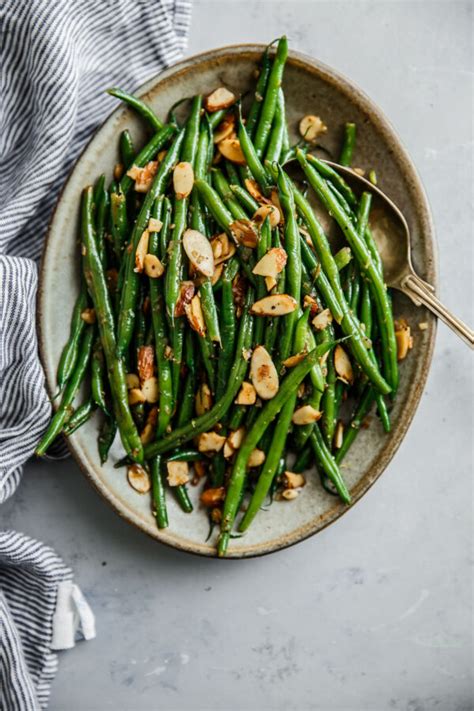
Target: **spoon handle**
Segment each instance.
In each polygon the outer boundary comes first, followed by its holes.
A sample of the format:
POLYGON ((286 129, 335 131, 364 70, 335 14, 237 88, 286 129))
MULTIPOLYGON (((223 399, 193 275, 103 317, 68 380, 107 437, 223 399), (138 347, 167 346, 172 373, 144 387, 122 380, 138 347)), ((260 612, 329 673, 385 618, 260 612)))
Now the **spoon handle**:
POLYGON ((447 309, 437 298, 429 286, 414 274, 409 274, 403 281, 401 285, 402 291, 409 296, 414 303, 418 306, 422 304, 427 308, 447 325, 462 339, 472 348, 474 348, 474 331, 447 309))

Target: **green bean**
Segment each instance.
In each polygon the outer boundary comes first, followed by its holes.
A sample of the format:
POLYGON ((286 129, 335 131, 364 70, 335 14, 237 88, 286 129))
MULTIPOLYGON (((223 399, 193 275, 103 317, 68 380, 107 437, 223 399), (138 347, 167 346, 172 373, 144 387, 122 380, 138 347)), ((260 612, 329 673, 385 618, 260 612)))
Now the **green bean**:
POLYGON ((212 183, 214 188, 224 202, 227 208, 235 220, 244 220, 248 219, 248 214, 241 206, 231 190, 229 185, 224 175, 220 169, 215 168, 211 171, 212 179, 212 183))
MULTIPOLYGON (((327 445, 331 448, 335 430, 336 422, 336 374, 334 362, 334 354, 330 353, 326 362, 327 369, 326 384, 326 388, 323 394, 322 401, 322 413, 321 424, 324 437, 327 445)), ((331 324, 327 329, 329 338, 333 341, 334 335, 334 330, 331 324)))
POLYGON ((348 450, 357 436, 363 421, 368 414, 373 403, 374 397, 374 393, 373 388, 367 386, 361 398, 350 425, 345 431, 341 448, 337 452, 335 458, 336 463, 340 463, 346 455, 348 450))
MULTIPOLYGON (((257 245, 257 259, 260 260, 265 254, 271 246, 271 238, 272 236, 269 218, 267 215, 261 227, 259 239, 257 245)), ((263 343, 263 337, 266 320, 265 318, 259 318, 256 322, 254 332, 254 344, 258 345, 263 343)), ((264 277, 260 276, 257 279, 257 284, 256 299, 258 300, 264 297, 267 292, 264 277)))
POLYGON ((230 186, 231 191, 235 194, 237 198, 243 207, 248 213, 253 215, 260 206, 258 202, 243 188, 240 185, 232 184, 230 186))
POLYGON ((204 202, 207 206, 218 225, 232 238, 230 226, 234 221, 232 215, 220 198, 218 194, 205 180, 197 179, 194 184, 204 202))
POLYGON ((203 457, 202 453, 194 449, 186 449, 175 452, 175 454, 168 456, 166 460, 167 462, 178 461, 184 461, 188 462, 201 461, 203 457))
POLYGON ((91 377, 91 387, 92 399, 97 405, 107 416, 108 413, 109 415, 105 397, 105 381, 106 375, 104 357, 100 339, 97 339, 94 345, 92 356, 91 377))
POLYGON ((232 527, 237 513, 242 491, 245 483, 247 463, 251 453, 258 443, 268 426, 276 417, 289 398, 293 396, 299 385, 327 348, 326 344, 322 347, 317 347, 304 358, 301 362, 296 365, 280 384, 278 393, 264 405, 253 427, 247 434, 237 454, 233 467, 224 504, 221 526, 221 532, 218 543, 218 555, 222 557, 226 552, 232 527))
POLYGON ((80 290, 75 303, 71 320, 70 333, 69 338, 62 352, 57 371, 57 384, 59 389, 56 397, 62 392, 74 369, 77 359, 80 340, 86 324, 82 317, 83 312, 87 306, 87 288, 84 280, 81 277, 81 283, 80 290))
POLYGON ((271 45, 268 45, 265 50, 262 56, 260 71, 257 82, 254 97, 247 118, 247 130, 251 138, 253 138, 264 98, 265 91, 271 68, 271 60, 269 54, 269 49, 271 45))
POLYGON ((180 131, 162 162, 147 194, 133 229, 129 247, 126 253, 126 262, 120 304, 120 310, 117 328, 117 356, 122 356, 128 347, 132 336, 135 316, 135 311, 139 282, 139 275, 135 270, 135 255, 137 247, 143 232, 147 227, 153 204, 156 199, 163 191, 170 172, 173 168, 179 154, 180 147, 184 137, 184 133, 180 131))
POLYGON ((279 41, 266 87, 264 100, 262 106, 253 142, 258 156, 261 157, 265 151, 274 117, 277 103, 279 90, 281 86, 284 69, 288 53, 288 45, 286 37, 282 37, 279 41))
POLYGON ((308 443, 299 453, 292 467, 292 471, 296 473, 302 472, 309 468, 312 461, 312 448, 308 443))
POLYGON ((318 467, 320 467, 326 476, 331 480, 343 502, 347 504, 351 504, 351 497, 340 472, 336 461, 327 447, 318 426, 316 425, 309 439, 312 449, 317 461, 318 467))
POLYGON ((342 247, 334 256, 334 260, 336 264, 337 268, 339 272, 347 266, 350 262, 352 258, 352 253, 350 247, 342 247))
POLYGON ((114 417, 110 416, 106 416, 102 424, 98 440, 98 448, 101 464, 103 464, 107 461, 109 452, 115 438, 117 430, 117 425, 114 417))
POLYGON ((333 317, 339 324, 342 320, 343 316, 343 311, 329 280, 322 268, 315 254, 306 241, 302 234, 300 237, 300 247, 303 263, 306 267, 313 281, 317 286, 330 310, 333 317))
POLYGON ((382 352, 384 368, 389 387, 388 391, 382 383, 377 384, 373 381, 379 391, 384 395, 391 390, 395 392, 398 385, 398 374, 397 351, 392 312, 386 289, 382 276, 373 260, 364 240, 360 238, 357 230, 328 189, 326 183, 317 172, 308 163, 305 157, 300 153, 297 157, 311 185, 326 208, 333 216, 345 235, 363 274, 367 276, 370 285, 372 298, 376 306, 377 315, 382 343, 382 352))
POLYGON ((92 187, 84 189, 82 211, 82 233, 84 261, 84 273, 94 305, 103 349, 106 362, 115 415, 123 444, 129 456, 141 462, 143 458, 143 451, 140 439, 131 415, 128 403, 128 394, 125 379, 125 370, 123 360, 117 357, 117 344, 114 329, 114 321, 110 298, 104 273, 96 247, 92 223, 92 187))
POLYGON ((74 413, 67 421, 63 429, 63 433, 67 436, 69 436, 79 428, 87 421, 89 420, 95 409, 95 403, 89 397, 80 407, 76 409, 74 413))
POLYGON ((157 455, 149 461, 149 466, 152 489, 153 512, 159 529, 167 528, 169 523, 166 504, 165 491, 161 471, 161 456, 157 455))
POLYGON ((250 171, 253 177, 257 182, 265 193, 268 194, 270 186, 270 181, 267 173, 260 159, 255 147, 250 138, 240 116, 239 115, 238 132, 238 136, 241 148, 250 171))
MULTIPOLYGON (((231 186, 241 186, 241 182, 238 171, 235 165, 231 161, 227 160, 224 162, 225 167, 228 181, 231 186)), ((250 209, 250 211, 253 215, 254 210, 250 209)))
POLYGON ((72 373, 67 383, 59 406, 35 451, 38 457, 44 455, 46 451, 62 430, 67 420, 71 415, 71 408, 75 396, 85 375, 90 358, 95 328, 88 326, 85 331, 80 343, 78 357, 72 373))
POLYGON ((215 392, 215 384, 216 376, 214 364, 214 353, 212 343, 208 338, 207 335, 203 336, 198 335, 198 341, 200 349, 200 353, 201 357, 207 377, 209 386, 212 392, 215 392))
POLYGON ((121 132, 119 142, 119 148, 122 162, 126 170, 132 165, 135 156, 135 152, 131 135, 128 129, 121 132))
POLYGON ((265 159, 268 163, 278 162, 282 151, 286 124, 285 117, 285 104, 283 90, 280 87, 278 94, 278 99, 273 123, 265 159))
POLYGON ((110 192, 110 213, 111 217, 110 224, 114 249, 115 254, 119 262, 121 261, 127 237, 128 231, 127 203, 125 194, 118 189, 110 192))
POLYGON ((227 110, 223 109, 206 115, 210 127, 213 131, 224 118, 226 114, 227 110))
MULTIPOLYGON (((144 167, 147 163, 155 158, 160 150, 166 145, 176 132, 176 127, 171 125, 166 125, 153 136, 150 140, 140 151, 135 157, 132 164, 138 167, 144 167)), ((125 173, 122 177, 119 184, 120 190, 123 194, 127 195, 134 183, 133 179, 125 173)))
POLYGON ((341 152, 339 159, 339 164, 345 166, 351 166, 352 162, 353 154, 355 146, 356 136, 356 125, 353 123, 346 123, 344 131, 344 140, 341 152))
POLYGON ((226 391, 220 400, 216 402, 210 410, 187 425, 179 428, 159 441, 146 446, 145 454, 146 458, 171 450, 204 432, 208 431, 224 416, 232 404, 243 382, 248 366, 243 354, 243 349, 249 349, 252 340, 253 318, 249 312, 250 306, 253 302, 254 291, 250 288, 247 293, 244 310, 240 320, 240 324, 233 365, 229 373, 228 384, 226 391))
POLYGON ((172 487, 173 492, 183 512, 187 513, 191 513, 193 510, 193 506, 188 493, 186 486, 180 485, 181 486, 172 487))
POLYGON ((315 168, 316 168, 319 174, 331 182, 345 198, 351 207, 355 207, 357 204, 357 199, 354 193, 343 177, 339 175, 336 170, 323 161, 308 153, 306 157, 309 163, 315 168))
POLYGON ((97 181, 94 190, 94 211, 95 235, 98 251, 102 262, 105 266, 105 226, 106 218, 109 206, 109 196, 107 191, 105 188, 105 175, 101 175, 97 181))
POLYGON ((215 342, 221 345, 221 339, 217 309, 213 293, 212 286, 210 279, 206 279, 201 285, 198 292, 201 299, 201 305, 209 339, 213 342, 215 342))
POLYGON ((163 124, 150 107, 141 99, 119 88, 112 88, 107 90, 107 93, 112 96, 119 99, 130 106, 137 111, 137 113, 145 119, 155 131, 159 131, 163 128, 163 124))

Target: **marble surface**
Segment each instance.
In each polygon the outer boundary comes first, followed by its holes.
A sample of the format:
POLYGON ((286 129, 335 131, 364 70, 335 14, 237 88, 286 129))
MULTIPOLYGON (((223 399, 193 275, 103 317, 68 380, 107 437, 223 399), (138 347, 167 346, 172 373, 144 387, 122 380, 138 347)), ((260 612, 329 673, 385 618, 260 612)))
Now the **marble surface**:
MULTIPOLYGON (((360 503, 337 523, 305 543, 267 558, 238 562, 201 559, 167 550, 124 523, 99 499, 73 462, 29 464, 17 495, 1 509, 2 525, 21 530, 52 545, 76 571, 76 578, 97 614, 98 639, 61 654, 59 672, 52 690, 50 711, 247 710, 394 711, 458 711, 472 709, 472 408, 472 358, 467 348, 440 324, 434 362, 420 407, 407 437, 385 474, 360 503)), ((190 53, 227 43, 270 40, 286 31, 293 47, 315 56, 351 77, 386 111, 417 165, 432 205, 439 241, 441 298, 458 314, 473 324, 472 299, 472 93, 471 2, 353 2, 196 0, 189 49, 190 53)))

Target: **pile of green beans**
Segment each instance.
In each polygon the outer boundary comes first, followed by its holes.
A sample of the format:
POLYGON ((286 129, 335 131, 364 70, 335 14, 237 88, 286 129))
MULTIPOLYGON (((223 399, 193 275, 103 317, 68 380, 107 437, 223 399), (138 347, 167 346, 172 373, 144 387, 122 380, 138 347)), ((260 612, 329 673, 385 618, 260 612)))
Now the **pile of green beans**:
MULTIPOLYGON (((340 174, 312 152, 317 142, 311 127, 323 124, 318 117, 306 116, 300 138, 291 146, 282 85, 288 48, 285 36, 266 48, 248 110, 246 100, 221 89, 180 102, 163 121, 146 102, 117 88, 108 91, 142 116, 150 135, 138 150, 128 129, 119 136, 118 157, 109 186, 105 175, 84 189, 81 210, 80 290, 72 314, 70 334, 59 361, 56 398, 60 398, 53 418, 36 451, 41 456, 60 433, 69 437, 92 418, 101 418, 97 456, 105 463, 118 433, 125 455, 114 466, 126 466, 130 484, 141 493, 149 491, 158 528, 169 526, 168 498, 171 491, 185 514, 193 510, 188 485, 201 483, 200 499, 213 526, 218 525, 217 554, 225 557, 234 531, 244 534, 269 498, 289 501, 304 493, 305 478, 301 473, 316 467, 325 490, 349 506, 352 497, 339 467, 374 406, 384 431, 391 431, 389 411, 398 386, 397 342, 390 295, 385 286, 382 265, 370 228, 371 194, 356 195, 340 174), (310 201, 315 199, 339 229, 339 238, 330 240, 310 201), (186 244, 187 229, 198 235, 198 257, 193 258, 186 244), (300 179, 291 178, 285 165, 291 160, 300 171, 300 179), (179 176, 184 167, 188 175, 187 189, 181 193, 179 176)), ((355 123, 346 123, 339 158, 340 164, 350 167, 357 152, 355 123)))

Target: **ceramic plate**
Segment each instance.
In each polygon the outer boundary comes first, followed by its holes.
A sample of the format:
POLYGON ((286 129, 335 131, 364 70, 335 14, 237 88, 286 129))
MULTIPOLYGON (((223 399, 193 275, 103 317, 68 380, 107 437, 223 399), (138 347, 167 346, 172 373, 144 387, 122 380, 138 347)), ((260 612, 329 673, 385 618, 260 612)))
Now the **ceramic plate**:
MULTIPOLYGON (((380 187, 401 207, 411 228, 414 266, 419 275, 436 286, 436 260, 433 227, 427 200, 415 168, 390 124, 373 102, 348 80, 316 60, 291 51, 285 73, 284 85, 289 123, 295 140, 299 117, 311 113, 321 115, 329 129, 322 142, 331 155, 337 158, 344 122, 353 121, 359 126, 354 166, 377 171, 380 187)), ((142 123, 128 108, 118 108, 94 136, 77 162, 60 196, 50 227, 42 263, 38 310, 41 355, 50 394, 55 390, 55 374, 78 289, 78 210, 82 188, 103 172, 111 179, 111 170, 118 159, 117 149, 119 133, 126 128, 130 129, 137 147, 147 138, 142 123)), ((401 367, 400 389, 391 416, 394 430, 385 436, 377 419, 373 418, 369 429, 361 433, 344 461, 342 470, 355 504, 385 469, 406 433, 423 391, 431 360, 436 328, 436 321, 423 310, 417 309, 404 297, 396 292, 394 299, 394 315, 406 317, 415 329, 414 347, 401 367), (421 321, 428 321, 428 329, 420 332, 415 325, 421 321)), ((158 531, 150 507, 150 497, 135 493, 127 483, 125 469, 113 469, 113 463, 121 453, 117 442, 107 465, 100 465, 97 449, 98 417, 91 420, 68 440, 72 454, 97 490, 122 517, 157 540, 179 549, 207 556, 215 555, 214 540, 207 541, 208 521, 197 501, 198 491, 190 486, 196 505, 193 514, 183 514, 169 495, 169 529, 158 531)), ((240 45, 214 50, 185 60, 145 84, 137 91, 163 119, 169 108, 180 98, 206 92, 224 83, 239 95, 251 89, 252 77, 264 47, 257 45, 240 45)), ((348 509, 321 488, 318 476, 309 474, 305 493, 292 502, 277 502, 258 516, 244 537, 232 540, 229 557, 248 557, 272 552, 289 546, 319 531, 344 513, 348 509)))

